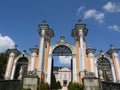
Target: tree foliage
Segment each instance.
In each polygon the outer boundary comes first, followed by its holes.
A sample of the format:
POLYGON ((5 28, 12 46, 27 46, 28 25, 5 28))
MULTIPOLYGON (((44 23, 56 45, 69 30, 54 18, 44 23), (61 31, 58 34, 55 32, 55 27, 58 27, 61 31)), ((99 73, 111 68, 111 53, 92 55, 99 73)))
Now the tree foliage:
POLYGON ((52 80, 51 78, 52 82, 51 87, 53 89, 61 89, 62 87, 59 81, 56 81, 56 79, 54 75, 52 75, 52 80))
POLYGON ((21 88, 23 89, 17 89, 20 90, 32 90, 30 88, 24 89, 26 88, 21 88))
POLYGON ((48 83, 40 83, 42 84, 38 84, 38 86, 37 90, 49 90, 50 87, 48 83))
POLYGON ((72 83, 70 82, 68 86, 68 89, 71 90, 84 90, 84 86, 78 83, 72 83))
POLYGON ((4 77, 5 72, 7 64, 8 56, 7 51, 6 51, 2 53, 0 53, 0 79, 3 79, 4 77))
POLYGON ((57 84, 57 89, 62 89, 61 83, 58 81, 57 84))

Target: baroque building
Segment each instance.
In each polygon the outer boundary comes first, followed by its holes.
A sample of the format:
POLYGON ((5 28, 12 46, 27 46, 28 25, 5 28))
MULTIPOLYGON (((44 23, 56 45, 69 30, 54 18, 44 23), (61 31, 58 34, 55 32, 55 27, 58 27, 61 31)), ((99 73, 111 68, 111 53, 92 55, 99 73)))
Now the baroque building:
POLYGON ((52 72, 53 56, 70 56, 72 57, 71 62, 72 66, 71 71, 71 82, 75 82, 82 83, 82 80, 87 72, 89 73, 93 73, 95 76, 96 77, 104 81, 107 81, 120 83, 120 63, 118 55, 118 52, 120 49, 112 47, 114 46, 112 45, 110 45, 110 49, 105 53, 101 51, 97 54, 95 54, 96 49, 92 48, 89 44, 87 48, 86 45, 86 37, 88 33, 88 28, 87 30, 86 24, 84 24, 79 20, 78 22, 72 30, 71 34, 74 39, 75 45, 71 45, 70 43, 66 41, 64 36, 61 36, 60 40, 51 45, 51 40, 54 36, 54 32, 44 20, 43 23, 39 25, 39 29, 40 41, 39 47, 37 46, 33 47, 35 48, 30 48, 31 54, 32 55, 29 54, 25 51, 21 52, 15 47, 14 49, 10 49, 8 50, 9 54, 9 57, 7 66, 4 79, 9 80, 20 79, 25 75, 30 74, 32 75, 33 74, 37 76, 39 80, 39 82, 46 82, 49 84, 51 84, 51 78, 52 72))

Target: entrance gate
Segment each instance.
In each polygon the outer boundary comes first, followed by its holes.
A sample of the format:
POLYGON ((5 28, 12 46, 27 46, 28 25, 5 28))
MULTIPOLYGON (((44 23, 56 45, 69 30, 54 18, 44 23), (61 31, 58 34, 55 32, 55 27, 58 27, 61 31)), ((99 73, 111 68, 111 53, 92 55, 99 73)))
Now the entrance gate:
POLYGON ((60 41, 56 42, 54 46, 53 45, 50 49, 48 60, 48 67, 47 76, 48 74, 47 78, 47 82, 50 84, 51 83, 51 79, 52 67, 52 57, 55 56, 70 56, 73 58, 71 59, 72 61, 71 64, 72 62, 72 67, 73 71, 72 69, 72 73, 71 77, 72 75, 71 79, 72 77, 72 82, 75 82, 76 80, 76 62, 75 53, 73 47, 74 46, 70 46, 72 45, 65 41, 65 40, 64 36, 61 36, 61 37, 60 41))

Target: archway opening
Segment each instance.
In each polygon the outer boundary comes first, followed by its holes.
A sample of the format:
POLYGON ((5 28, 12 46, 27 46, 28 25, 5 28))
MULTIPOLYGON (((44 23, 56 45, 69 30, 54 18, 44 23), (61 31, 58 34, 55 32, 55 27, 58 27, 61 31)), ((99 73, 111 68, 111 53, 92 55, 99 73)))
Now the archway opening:
POLYGON ((99 78, 104 81, 113 81, 112 74, 111 65, 108 59, 103 56, 97 60, 97 65, 99 78))
POLYGON ((53 56, 52 63, 52 70, 51 81, 51 86, 54 86, 52 85, 54 82, 53 81, 53 77, 55 77, 57 83, 58 81, 60 83, 62 87, 67 87, 70 81, 71 83, 72 81, 72 52, 70 48, 68 46, 64 45, 60 45, 58 46, 53 50, 52 55, 53 56))
POLYGON ((28 59, 26 57, 22 57, 19 59, 18 60, 16 64, 16 67, 14 79, 20 79, 27 74, 28 64, 28 59))

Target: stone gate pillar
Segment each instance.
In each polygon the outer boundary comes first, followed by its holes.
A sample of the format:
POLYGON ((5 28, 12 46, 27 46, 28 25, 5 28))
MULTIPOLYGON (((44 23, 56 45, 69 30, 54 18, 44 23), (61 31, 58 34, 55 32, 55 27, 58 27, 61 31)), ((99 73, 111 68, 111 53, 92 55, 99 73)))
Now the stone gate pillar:
POLYGON ((9 56, 6 70, 4 78, 7 79, 5 80, 11 79, 12 70, 14 61, 17 55, 21 54, 20 53, 17 49, 16 47, 18 46, 15 46, 15 49, 8 49, 9 56))
MULTIPOLYGON (((44 65, 45 67, 44 62, 46 53, 47 53, 49 52, 45 52, 46 47, 47 49, 47 44, 46 43, 48 39, 49 37, 49 39, 54 36, 53 30, 48 27, 50 26, 46 23, 45 19, 42 24, 39 25, 39 30, 38 31, 40 35, 41 38, 40 41, 39 53, 38 64, 37 73, 38 71, 38 77, 41 79, 43 78, 45 73, 46 73, 44 70, 44 65)), ((50 44, 50 39, 49 42, 50 44)), ((44 81, 44 80, 40 80, 43 81, 44 81)))
POLYGON ((120 49, 114 48, 113 45, 110 45, 110 48, 107 53, 112 57, 113 63, 111 66, 113 78, 114 83, 115 81, 120 83, 120 64, 119 66, 120 60, 119 62, 118 52, 120 49))
POLYGON ((80 76, 80 79, 84 77, 84 75, 86 68, 85 64, 85 60, 86 52, 85 54, 86 50, 85 41, 85 36, 86 36, 88 31, 85 24, 84 24, 79 20, 77 24, 75 24, 75 27, 72 31, 72 36, 73 36, 75 40, 76 46, 75 46, 77 50, 76 49, 77 53, 76 51, 77 55, 76 58, 77 56, 76 60, 77 58, 77 62, 75 62, 80 64, 76 66, 80 68, 78 69, 77 70, 77 74, 81 75, 80 76))
POLYGON ((89 45, 86 51, 90 61, 90 72, 94 73, 95 75, 95 68, 97 68, 95 65, 94 52, 95 54, 96 49, 91 48, 90 45, 89 45))
POLYGON ((32 52, 30 64, 30 71, 32 71, 36 69, 36 66, 37 62, 36 62, 38 55, 38 50, 39 52, 38 46, 35 46, 35 48, 30 48, 31 53, 32 52))

